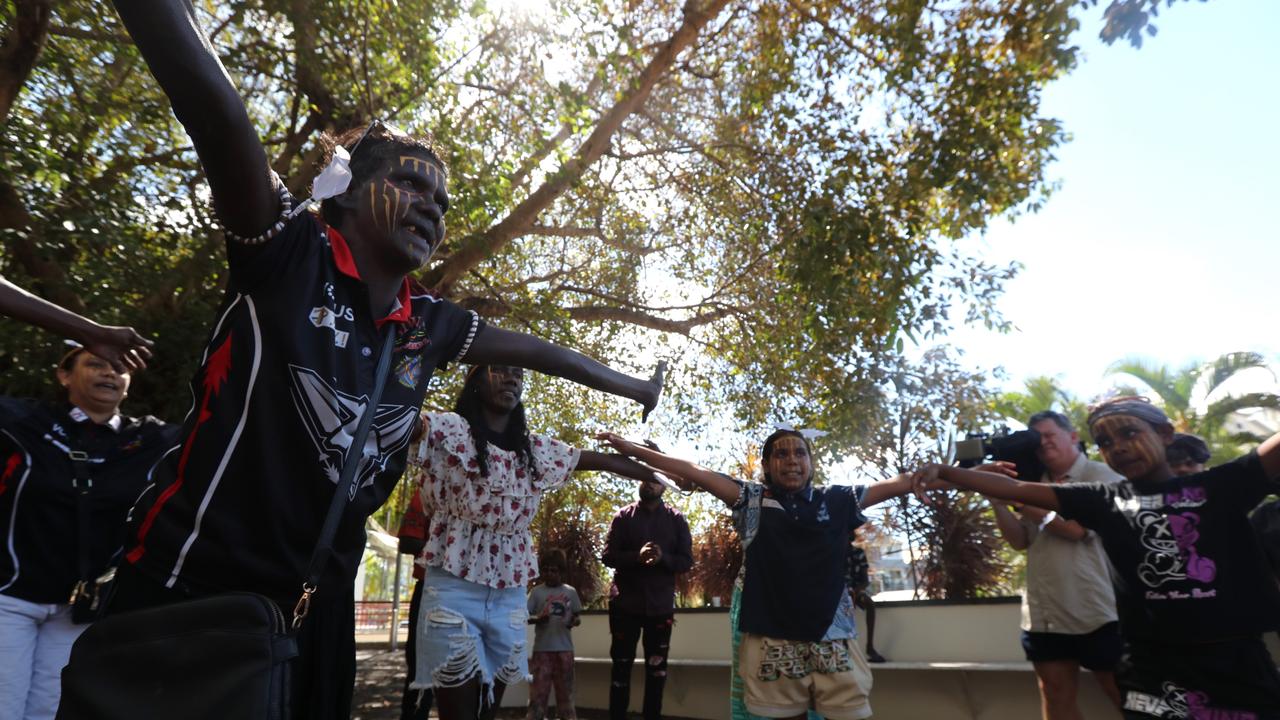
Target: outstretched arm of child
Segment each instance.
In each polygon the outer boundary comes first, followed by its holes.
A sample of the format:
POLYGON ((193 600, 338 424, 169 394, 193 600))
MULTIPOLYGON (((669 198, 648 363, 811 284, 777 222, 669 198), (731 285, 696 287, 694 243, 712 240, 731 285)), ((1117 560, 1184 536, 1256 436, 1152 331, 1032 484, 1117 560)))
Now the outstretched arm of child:
POLYGON ((191 0, 114 0, 115 8, 152 73, 170 101, 173 111, 191 138, 211 189, 215 212, 225 228, 239 235, 253 237, 267 230, 275 222, 281 209, 266 155, 239 94, 200 27, 191 0))
POLYGON ((677 477, 701 487, 729 505, 737 501, 742 487, 733 479, 684 459, 674 457, 661 452, 627 440, 613 432, 601 432, 596 437, 624 455, 631 457, 664 473, 677 477))
POLYGON ((868 486, 860 504, 863 509, 883 501, 901 496, 913 490, 912 475, 903 473, 891 479, 872 484, 868 486))
POLYGON ((644 420, 656 406, 662 393, 666 368, 665 362, 659 363, 653 375, 647 380, 632 377, 619 372, 574 350, 562 347, 533 336, 486 325, 479 331, 467 352, 461 359, 470 364, 516 366, 564 378, 591 388, 636 401, 642 405, 644 420))
MULTIPOLYGON (((929 502, 925 495, 926 491, 955 487, 978 492, 989 497, 1021 503, 1055 511, 1059 509, 1058 499, 1051 487, 1045 484, 1020 481, 1007 475, 994 472, 966 469, 948 465, 930 464, 922 467, 913 474, 912 483, 916 493, 922 501, 929 502)), ((988 466, 995 470, 1000 466, 988 466)))
POLYGON ((131 327, 105 326, 31 294, 0 276, 0 314, 37 326, 78 342, 89 352, 109 362, 117 372, 134 372, 146 367, 146 362, 152 355, 153 342, 142 337, 131 327))
POLYGON ((655 473, 653 469, 620 454, 612 453, 604 453, 588 450, 581 450, 578 462, 573 471, 600 471, 641 481, 655 480, 655 473))

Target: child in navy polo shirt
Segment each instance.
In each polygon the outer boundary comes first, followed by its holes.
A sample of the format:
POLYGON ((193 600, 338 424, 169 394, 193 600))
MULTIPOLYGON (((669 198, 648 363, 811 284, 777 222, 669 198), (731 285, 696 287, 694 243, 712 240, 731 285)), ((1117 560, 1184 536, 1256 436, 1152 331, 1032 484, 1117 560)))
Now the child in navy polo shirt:
POLYGON ((743 634, 738 657, 747 710, 754 715, 772 718, 802 718, 810 708, 828 720, 857 720, 871 716, 869 697, 872 675, 856 642, 846 578, 850 533, 866 521, 862 509, 910 491, 910 478, 905 475, 871 485, 814 487, 810 443, 798 430, 781 429, 768 436, 761 451, 765 483, 744 482, 626 440, 610 432, 597 436, 621 453, 711 492, 733 509, 740 536, 752 536, 744 555, 745 574, 738 627, 743 634))
POLYGON ((915 481, 922 490, 951 484, 996 498, 1024 503, 1062 514, 1097 533, 1114 568, 1121 629, 1126 642, 1126 657, 1117 678, 1123 696, 1126 719, 1173 718, 1228 720, 1280 719, 1280 677, 1261 637, 1280 626, 1280 592, 1264 565, 1263 554, 1247 516, 1264 496, 1276 491, 1280 470, 1280 433, 1246 456, 1197 474, 1175 477, 1165 453, 1175 434, 1166 414, 1143 398, 1121 397, 1096 406, 1089 415, 1089 429, 1108 465, 1127 479, 1117 484, 1046 484, 1022 482, 997 474, 933 465, 918 470, 915 481))
POLYGON ((355 666, 352 587, 365 544, 364 520, 386 501, 405 467, 408 446, 419 428, 417 417, 433 373, 458 360, 531 368, 637 401, 649 412, 661 392, 661 371, 649 380, 628 377, 577 353, 529 336, 486 326, 476 314, 425 291, 408 277, 422 268, 443 241, 448 200, 446 168, 430 142, 378 124, 338 136, 349 161, 350 183, 322 202, 322 217, 300 210, 271 167, 242 101, 201 30, 194 9, 187 0, 115 0, 116 10, 194 144, 211 191, 214 212, 225 232, 229 270, 224 297, 191 385, 194 406, 182 431, 182 448, 156 467, 153 492, 139 503, 112 613, 230 590, 257 591, 287 609, 299 602, 307 567, 341 469, 349 456, 357 463, 356 493, 344 511, 328 562, 301 626, 291 682, 294 716, 317 720, 349 716, 355 666), (394 332, 390 378, 378 407, 366 408, 384 339, 394 332), (353 433, 365 411, 375 417, 364 452, 349 452, 353 433))

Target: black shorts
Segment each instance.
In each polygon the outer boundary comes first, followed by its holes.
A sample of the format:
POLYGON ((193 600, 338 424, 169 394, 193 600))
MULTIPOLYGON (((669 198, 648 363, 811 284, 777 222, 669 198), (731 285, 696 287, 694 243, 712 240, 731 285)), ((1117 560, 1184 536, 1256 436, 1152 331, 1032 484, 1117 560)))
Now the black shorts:
POLYGON ((1076 661, 1084 668, 1095 671, 1115 671, 1123 652, 1123 644, 1118 622, 1110 622, 1087 634, 1046 633, 1022 631, 1022 644, 1027 660, 1034 662, 1063 661, 1076 661))
POLYGON ((1261 638, 1182 646, 1129 644, 1117 678, 1124 704, 1123 715, 1128 720, 1150 720, 1154 718, 1221 718, 1235 720, 1280 720, 1280 675, 1261 638))

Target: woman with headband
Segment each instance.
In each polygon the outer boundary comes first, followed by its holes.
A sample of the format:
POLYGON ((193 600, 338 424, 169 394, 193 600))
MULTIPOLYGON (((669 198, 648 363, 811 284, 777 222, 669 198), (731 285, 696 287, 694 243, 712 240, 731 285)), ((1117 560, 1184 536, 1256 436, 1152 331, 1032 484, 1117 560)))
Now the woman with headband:
POLYGON ((1174 439, 1173 425, 1163 411, 1142 397, 1120 397, 1095 406, 1088 418, 1090 432, 1108 465, 1127 479, 1117 484, 1047 484, 1023 482, 999 474, 935 465, 925 466, 914 475, 921 491, 953 485, 995 498, 1036 506, 1075 520, 1098 535, 1113 566, 1121 629, 1126 642, 1126 656, 1116 677, 1122 693, 1124 717, 1132 719, 1167 718, 1257 720, 1280 718, 1280 675, 1262 640, 1263 634, 1280 628, 1280 591, 1264 566, 1263 553, 1247 516, 1263 497, 1280 489, 1280 434, 1273 436, 1247 455, 1200 473, 1177 477, 1171 469, 1165 450, 1174 439))

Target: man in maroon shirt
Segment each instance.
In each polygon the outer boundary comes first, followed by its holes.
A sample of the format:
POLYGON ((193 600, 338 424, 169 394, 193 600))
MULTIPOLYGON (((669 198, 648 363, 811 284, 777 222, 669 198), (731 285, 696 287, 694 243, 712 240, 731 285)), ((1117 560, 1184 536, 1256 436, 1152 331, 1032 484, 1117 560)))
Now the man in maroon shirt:
POLYGON ((692 564, 690 531, 683 515, 662 502, 664 486, 654 479, 642 483, 639 490, 639 501, 622 509, 612 520, 602 561, 615 570, 609 606, 612 670, 609 708, 611 720, 624 720, 630 700, 630 680, 637 642, 642 636, 645 659, 645 683, 643 714, 644 720, 660 720, 674 607, 675 575, 689 570, 692 564))

